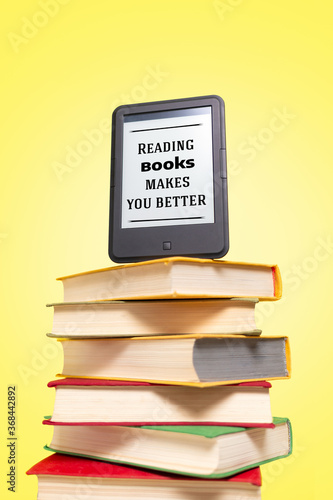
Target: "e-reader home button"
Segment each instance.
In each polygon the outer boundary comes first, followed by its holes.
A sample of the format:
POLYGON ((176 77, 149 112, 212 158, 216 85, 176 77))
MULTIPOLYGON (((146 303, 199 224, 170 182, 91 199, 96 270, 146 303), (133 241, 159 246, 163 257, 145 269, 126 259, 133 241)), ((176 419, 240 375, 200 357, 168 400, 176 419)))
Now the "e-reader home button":
POLYGON ((166 241, 164 242, 163 243, 163 250, 171 250, 171 241, 166 241))

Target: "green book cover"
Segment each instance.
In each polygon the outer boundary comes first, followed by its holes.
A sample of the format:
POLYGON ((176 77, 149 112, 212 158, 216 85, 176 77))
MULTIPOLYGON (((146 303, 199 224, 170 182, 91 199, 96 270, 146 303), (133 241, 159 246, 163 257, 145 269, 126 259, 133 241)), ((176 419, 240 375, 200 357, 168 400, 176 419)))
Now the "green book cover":
MULTIPOLYGON (((280 418, 274 417, 273 422, 275 426, 287 424, 288 429, 289 441, 288 452, 282 455, 275 456, 271 458, 254 463, 249 464, 227 472, 215 473, 210 475, 185 472, 169 468, 157 467, 153 465, 145 465, 141 463, 124 460, 101 458, 93 454, 76 453, 72 453, 54 448, 45 445, 45 449, 54 452, 58 452, 66 454, 86 457, 109 462, 126 463, 133 466, 138 466, 146 468, 150 468, 156 470, 163 470, 167 472, 179 474, 212 479, 226 477, 275 460, 289 456, 292 452, 292 431, 289 419, 285 418, 280 418)), ((138 428, 151 430, 185 434, 191 434, 197 436, 201 436, 208 439, 213 439, 223 435, 250 431, 252 428, 228 426, 193 426, 189 425, 183 426, 137 426, 138 428)))
MULTIPOLYGON (((202 436, 208 438, 214 438, 226 434, 241 432, 249 430, 249 427, 233 426, 225 426, 203 425, 156 425, 152 426, 138 426, 138 427, 146 429, 165 431, 170 432, 174 432, 197 435, 202 436)), ((291 424, 287 418, 275 417, 273 418, 273 422, 274 426, 285 423, 291 424)))

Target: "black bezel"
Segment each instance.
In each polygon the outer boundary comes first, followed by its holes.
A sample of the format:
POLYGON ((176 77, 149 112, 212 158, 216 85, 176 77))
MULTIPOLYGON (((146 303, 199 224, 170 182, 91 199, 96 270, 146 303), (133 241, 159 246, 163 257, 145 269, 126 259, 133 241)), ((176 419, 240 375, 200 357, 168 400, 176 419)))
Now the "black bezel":
POLYGON ((218 258, 224 256, 229 248, 226 158, 224 101, 218 96, 212 95, 199 97, 120 106, 114 110, 112 117, 111 172, 110 211, 109 244, 109 255, 112 260, 119 263, 134 262, 165 257, 178 256, 184 256, 204 258, 218 258), (193 108, 211 105, 212 114, 213 175, 214 179, 214 211, 215 219, 214 223, 133 228, 121 228, 122 169, 123 133, 124 116, 128 115, 180 109, 193 108), (163 250, 164 241, 172 241, 172 250, 163 250))

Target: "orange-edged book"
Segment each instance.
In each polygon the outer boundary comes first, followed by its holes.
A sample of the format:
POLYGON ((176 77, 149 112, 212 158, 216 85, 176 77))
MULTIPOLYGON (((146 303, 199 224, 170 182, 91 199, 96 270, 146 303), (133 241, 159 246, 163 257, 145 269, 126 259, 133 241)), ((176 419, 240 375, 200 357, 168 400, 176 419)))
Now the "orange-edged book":
POLYGON ((290 353, 288 337, 258 337, 238 335, 193 335, 173 336, 97 339, 60 339, 64 354, 63 376, 75 378, 93 378, 146 381, 153 383, 164 383, 202 387, 263 380, 290 378, 290 353))
POLYGON ((98 500, 102 498, 112 498, 118 500, 145 500, 149 499, 154 500, 166 498, 177 500, 196 500, 200 498, 214 498, 214 500, 232 500, 239 497, 245 500, 261 500, 261 475, 258 467, 224 479, 208 480, 159 472, 123 465, 56 453, 49 456, 32 467, 26 474, 31 475, 36 475, 38 479, 38 499, 45 500, 52 493, 54 498, 61 498, 65 495, 67 500, 85 500, 88 492, 89 500, 98 500))
POLYGON ((279 268, 275 265, 256 264, 218 260, 190 258, 184 257, 171 257, 137 263, 125 264, 64 277, 58 279, 62 281, 64 290, 64 302, 77 302, 84 301, 141 299, 212 298, 248 297, 257 298, 261 300, 275 300, 281 297, 282 286, 279 268))
POLYGON ((133 382, 91 379, 79 379, 65 378, 50 382, 47 386, 55 388, 55 399, 52 417, 43 422, 47 425, 116 425, 120 426, 149 425, 237 425, 246 427, 273 426, 269 391, 272 385, 268 382, 252 382, 233 385, 210 387, 203 390, 199 388, 174 385, 158 385, 145 382, 133 382))

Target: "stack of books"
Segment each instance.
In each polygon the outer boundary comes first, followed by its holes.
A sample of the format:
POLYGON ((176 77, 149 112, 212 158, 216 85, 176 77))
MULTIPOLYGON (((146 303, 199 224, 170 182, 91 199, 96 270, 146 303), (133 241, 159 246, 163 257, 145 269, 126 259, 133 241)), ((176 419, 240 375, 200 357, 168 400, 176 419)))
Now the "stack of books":
POLYGON ((216 500, 261 499, 261 484, 260 465, 290 455, 292 447, 291 427, 288 418, 272 418, 270 406, 270 380, 290 378, 290 355, 288 337, 262 336, 255 323, 255 307, 258 300, 278 300, 281 296, 281 277, 277 266, 250 264, 178 257, 124 265, 62 278, 64 289, 64 303, 51 305, 54 309, 53 329, 49 336, 57 338, 62 344, 64 356, 62 378, 48 384, 56 390, 53 414, 43 424, 53 426, 53 438, 47 449, 55 453, 31 468, 27 474, 37 474, 39 482, 39 499, 49 498, 49 492, 66 494, 69 499, 85 499, 88 487, 90 498, 191 499, 210 498, 216 500))

